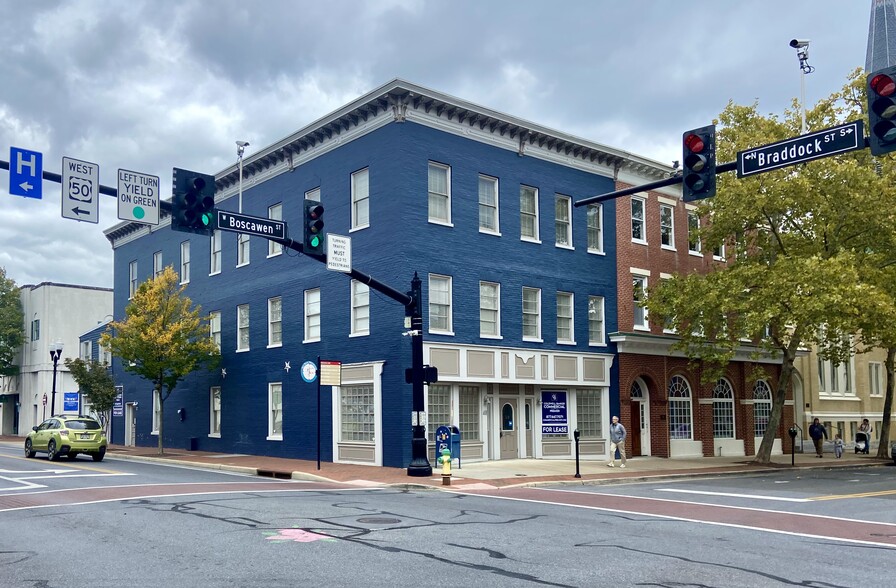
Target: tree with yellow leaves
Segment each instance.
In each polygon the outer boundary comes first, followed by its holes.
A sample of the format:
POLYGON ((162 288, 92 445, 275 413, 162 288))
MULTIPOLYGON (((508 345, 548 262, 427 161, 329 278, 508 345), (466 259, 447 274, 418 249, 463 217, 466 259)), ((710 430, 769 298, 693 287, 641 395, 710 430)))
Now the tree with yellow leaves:
POLYGON ((208 319, 200 316, 200 306, 193 307, 192 301, 184 295, 185 286, 178 286, 179 278, 173 268, 169 266, 156 277, 142 283, 125 310, 126 316, 123 321, 111 323, 101 337, 101 344, 111 350, 112 354, 120 358, 124 369, 151 381, 159 399, 158 448, 160 454, 164 453, 164 404, 180 380, 198 368, 214 369, 220 361, 220 352, 209 336, 208 319))

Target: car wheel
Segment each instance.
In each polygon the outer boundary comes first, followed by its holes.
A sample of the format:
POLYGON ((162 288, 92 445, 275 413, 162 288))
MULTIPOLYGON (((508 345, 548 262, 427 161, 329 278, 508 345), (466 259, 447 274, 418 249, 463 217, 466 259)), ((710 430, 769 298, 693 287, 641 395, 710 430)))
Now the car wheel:
POLYGON ((106 449, 105 447, 101 447, 98 453, 91 454, 93 455, 92 456, 93 461, 98 462, 102 461, 105 455, 106 449))
POLYGON ((55 440, 50 440, 47 447, 48 459, 50 461, 54 461, 58 460, 59 456, 56 446, 55 440))
POLYGON ((78 453, 70 452, 66 455, 66 456, 68 460, 73 460, 77 457, 78 453))
POLYGON ((31 458, 35 457, 36 453, 32 447, 32 443, 31 439, 26 439, 25 444, 25 458, 31 458))

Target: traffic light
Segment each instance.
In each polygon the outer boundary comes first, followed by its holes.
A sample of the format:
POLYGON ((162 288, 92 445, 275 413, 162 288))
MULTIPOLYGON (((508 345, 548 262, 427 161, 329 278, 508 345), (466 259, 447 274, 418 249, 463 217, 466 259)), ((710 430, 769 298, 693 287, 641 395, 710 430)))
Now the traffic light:
POLYGON ((869 74, 866 79, 870 135, 870 150, 873 155, 881 155, 896 150, 896 106, 896 67, 888 67, 869 74))
POLYGON ((320 202, 306 199, 304 202, 304 238, 303 247, 304 253, 310 253, 320 255, 324 255, 324 236, 323 232, 324 224, 323 218, 324 208, 320 202))
POLYGON ((173 181, 172 214, 172 229, 181 232, 189 232, 206 235, 211 235, 216 228, 214 204, 215 184, 215 178, 211 175, 174 168, 173 181))
POLYGON ((716 191, 716 165, 715 124, 684 132, 682 140, 683 152, 682 158, 683 164, 682 193, 684 202, 706 198, 713 197, 716 191))

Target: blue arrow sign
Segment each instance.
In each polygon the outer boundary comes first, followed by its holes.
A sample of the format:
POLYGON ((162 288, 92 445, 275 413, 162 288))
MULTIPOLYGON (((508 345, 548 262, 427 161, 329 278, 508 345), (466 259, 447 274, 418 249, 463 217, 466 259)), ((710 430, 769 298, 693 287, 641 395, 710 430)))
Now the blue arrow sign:
POLYGON ((737 178, 764 172, 837 154, 864 148, 865 144, 863 121, 855 121, 845 124, 737 153, 737 178))
POLYGON ((9 174, 10 180, 9 191, 11 195, 42 199, 42 156, 40 152, 10 147, 10 165, 9 174))

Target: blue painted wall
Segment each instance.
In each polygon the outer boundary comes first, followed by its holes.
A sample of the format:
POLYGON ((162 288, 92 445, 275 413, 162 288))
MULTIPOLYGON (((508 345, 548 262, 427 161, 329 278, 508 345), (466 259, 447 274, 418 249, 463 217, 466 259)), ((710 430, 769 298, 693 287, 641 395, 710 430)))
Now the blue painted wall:
MULTIPOLYGON (((353 267, 404 293, 416 270, 423 281, 425 309, 428 302, 427 281, 429 272, 453 276, 453 336, 425 335, 427 341, 614 353, 614 348, 588 348, 587 295, 605 296, 606 333, 616 331, 615 203, 604 203, 604 255, 587 254, 585 208, 573 209, 573 251, 554 247, 554 195, 559 192, 575 200, 615 189, 612 180, 487 145, 410 122, 390 124, 255 187, 244 181, 243 213, 266 218, 269 206, 281 202, 291 237, 300 242, 304 192, 319 187, 325 210, 325 232, 352 237, 353 267), (427 177, 429 160, 451 165, 452 227, 428 223, 427 177), (502 340, 480 339, 479 334, 479 280, 501 283, 502 340), (500 236, 478 233, 478 174, 498 177, 500 236), (521 341, 521 290, 524 285, 542 288, 542 344, 521 341), (369 168, 371 227, 350 233, 351 173, 369 168), (519 184, 539 188, 540 245, 520 241, 519 184), (576 346, 556 346, 556 291, 574 292, 576 346)), ((128 290, 128 263, 138 261, 139 282, 151 277, 153 252, 162 250, 164 263, 179 271, 181 241, 191 240, 191 279, 186 294, 206 312, 222 311, 222 366, 228 372, 196 372, 182 381, 165 405, 165 445, 183 448, 191 437, 198 438, 198 449, 316 459, 317 385, 305 384, 298 373, 301 362, 319 357, 350 363, 383 360, 383 440, 385 465, 405 467, 410 460, 411 387, 404 382, 404 370, 410 363, 410 337, 403 337, 404 308, 384 295, 370 291, 370 336, 350 338, 350 279, 292 251, 267 259, 267 240, 251 237, 251 264, 236 268, 236 233, 224 233, 222 273, 209 277, 209 238, 163 228, 115 250, 115 317, 124 316, 128 290), (321 288, 322 341, 303 345, 305 289, 321 288), (267 384, 278 380, 283 383, 283 441, 267 441, 267 384), (267 298, 282 296, 283 347, 267 349, 267 298), (222 385, 222 438, 208 438, 208 388, 222 385), (236 353, 236 306, 250 304, 250 352, 236 353), (179 421, 176 409, 186 408, 187 419, 179 421)), ((151 435, 151 383, 122 372, 119 360, 112 360, 117 382, 125 386, 125 402, 139 401, 137 445, 154 445, 157 439, 151 435)), ((325 386, 322 405, 322 459, 331 461, 330 392, 325 386)), ((237 210, 236 196, 218 205, 220 209, 237 210)), ((123 443, 123 427, 115 426, 114 443, 123 443)))

